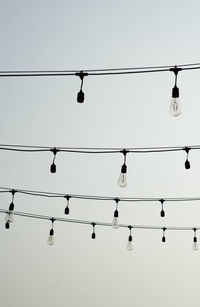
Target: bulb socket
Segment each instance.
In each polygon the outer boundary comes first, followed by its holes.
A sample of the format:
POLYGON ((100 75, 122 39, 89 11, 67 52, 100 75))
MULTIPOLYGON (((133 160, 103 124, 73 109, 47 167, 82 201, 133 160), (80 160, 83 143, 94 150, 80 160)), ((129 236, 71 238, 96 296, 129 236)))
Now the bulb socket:
POLYGON ((9 211, 13 211, 14 209, 14 203, 12 201, 11 204, 9 206, 9 211))
POLYGON ((130 242, 132 242, 132 236, 130 234, 128 240, 130 242))
POLYGON ((163 243, 166 242, 166 239, 164 235, 162 238, 162 241, 163 243))
POLYGON ((69 214, 69 209, 68 205, 65 209, 64 213, 67 215, 69 214))
POLYGON ((91 236, 92 239, 95 239, 96 237, 96 235, 94 231, 91 236))
POLYGON ((49 233, 50 236, 53 236, 54 234, 54 229, 52 228, 49 233))
POLYGON ((161 218, 162 217, 165 217, 165 211, 162 209, 160 213, 161 218))
POLYGON ((127 167, 125 163, 124 163, 121 168, 121 172, 122 174, 126 174, 127 172, 127 167))
POLYGON ((119 214, 117 208, 114 212, 114 218, 118 218, 119 214))
POLYGON ((52 173, 56 173, 56 166, 54 162, 53 162, 50 168, 50 172, 52 173))
POLYGON ((185 169, 190 169, 190 163, 188 159, 185 161, 185 169))
POLYGON ((175 85, 172 90, 172 98, 178 98, 179 96, 179 88, 175 85))
POLYGON ((197 243, 197 238, 198 237, 194 236, 193 241, 195 243, 197 243))
POLYGON ((81 90, 80 90, 77 95, 77 102, 79 103, 83 103, 84 101, 84 92, 81 90))

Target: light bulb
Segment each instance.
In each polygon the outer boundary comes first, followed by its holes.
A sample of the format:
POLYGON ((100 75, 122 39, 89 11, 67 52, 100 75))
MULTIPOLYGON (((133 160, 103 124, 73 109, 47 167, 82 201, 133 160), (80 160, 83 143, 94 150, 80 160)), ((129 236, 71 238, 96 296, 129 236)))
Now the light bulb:
POLYGON ((114 217, 112 223, 112 228, 115 229, 119 228, 119 221, 118 217, 114 217))
POLYGON ((131 241, 132 242, 128 242, 127 245, 127 249, 128 251, 132 251, 133 249, 133 242, 131 241))
POLYGON ((179 116, 181 113, 182 109, 179 99, 179 97, 172 97, 172 99, 170 105, 170 114, 175 117, 179 116))
POLYGON ((54 245, 55 241, 54 243, 54 235, 49 235, 47 243, 49 243, 47 244, 51 246, 54 245))
POLYGON ((127 177, 126 173, 120 173, 119 180, 118 181, 118 185, 121 187, 126 187, 127 185, 127 177))
POLYGON ((11 223, 13 222, 13 212, 9 211, 6 215, 5 220, 6 222, 11 223))
POLYGON ((133 245, 131 231, 131 227, 130 229, 130 234, 128 238, 127 249, 128 251, 132 251, 133 249, 133 245))
MULTIPOLYGON (((49 233, 48 240, 47 242, 48 244, 49 245, 51 246, 54 245, 54 230, 52 227, 49 233)), ((53 224, 53 222, 51 223, 53 224)), ((51 226, 53 227, 53 225, 51 226)))
POLYGON ((194 241, 193 244, 192 249, 195 251, 199 250, 198 249, 198 243, 194 241))

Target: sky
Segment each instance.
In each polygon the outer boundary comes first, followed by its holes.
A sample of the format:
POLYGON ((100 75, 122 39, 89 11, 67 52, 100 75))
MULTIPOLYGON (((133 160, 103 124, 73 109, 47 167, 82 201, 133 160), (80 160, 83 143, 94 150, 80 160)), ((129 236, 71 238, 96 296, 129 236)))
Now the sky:
MULTIPOLYGON (((5 214, 0 214, 1 257, 0 270, 1 305, 5 307, 28 306, 48 307, 59 306, 81 307, 100 306, 118 307, 122 306, 155 307, 199 306, 199 253, 192 250, 193 231, 167 231, 165 244, 161 243, 162 231, 133 229, 133 251, 128 252, 126 246, 129 233, 128 229, 96 227, 96 240, 91 240, 92 226, 55 222, 55 246, 48 246, 47 239, 51 225, 50 221, 31 219, 15 216, 9 230, 5 229, 5 214)), ((199 115, 200 109, 199 70, 179 72, 178 83, 183 112, 177 119, 169 115, 169 107, 174 79, 173 72, 152 74, 85 77, 84 82, 85 101, 82 105, 75 102, 80 86, 80 79, 74 76, 54 77, 0 78, 0 143, 46 146, 93 147, 119 147, 186 146, 199 144, 199 115)), ((155 0, 131 1, 106 0, 96 1, 64 0, 6 1, 0 0, 0 70, 75 70, 166 65, 200 63, 199 22, 200 1, 159 1, 155 0)), ((184 152, 127 156, 128 176, 128 187, 119 188, 117 183, 123 159, 122 155, 89 155, 59 154, 56 159, 57 173, 51 174, 49 170, 53 158, 52 153, 17 153, 0 151, 0 187, 77 194, 128 197, 200 197, 199 188, 200 159, 198 150, 190 152, 191 170, 185 170, 184 165, 186 156, 184 152)), ((160 218, 160 204, 156 203, 127 203, 119 205, 120 223, 136 225, 175 226, 199 227, 200 206, 198 202, 180 203, 170 203, 165 206, 166 217, 160 218)), ((69 218, 111 223, 116 203, 72 199, 69 218)), ((65 199, 46 199, 16 194, 15 207, 17 211, 64 217, 65 199)), ((11 195, 0 194, 0 209, 7 209, 11 201, 11 195)))

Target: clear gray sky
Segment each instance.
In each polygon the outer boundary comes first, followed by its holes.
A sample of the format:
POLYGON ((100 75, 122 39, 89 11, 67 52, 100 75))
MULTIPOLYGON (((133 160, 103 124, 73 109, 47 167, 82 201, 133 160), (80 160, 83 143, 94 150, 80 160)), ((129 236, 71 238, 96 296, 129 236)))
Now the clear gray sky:
MULTIPOLYGON (((100 306, 119 307, 124 306, 161 307, 199 307, 199 286, 200 252, 192 252, 193 232, 167 232, 165 248, 161 241, 162 231, 133 230, 134 251, 130 252, 126 250, 128 230, 96 227, 97 240, 90 240, 92 227, 55 222, 55 245, 51 247, 46 244, 51 222, 15 217, 10 229, 4 229, 5 215, 0 215, 1 256, 0 271, 1 307, 51 307, 58 306, 83 307, 100 306)), ((168 65, 200 62, 199 21, 200 1, 144 1, 113 0, 91 1, 0 0, 0 70, 28 70, 83 69, 168 65)), ((81 105, 75 102, 80 85, 80 80, 76 77, 22 78, 0 78, 0 143, 53 146, 106 147, 195 145, 200 143, 199 122, 200 104, 199 81, 200 71, 180 72, 178 82, 183 111, 179 118, 172 118, 168 113, 174 79, 173 73, 122 76, 88 77, 84 81, 85 103, 81 105)), ((121 155, 89 156, 60 154, 56 160, 57 174, 50 174, 49 169, 52 159, 51 153, 31 154, 10 153, 0 151, 0 186, 25 189, 80 194, 139 197, 176 197, 199 196, 200 153, 196 151, 190 153, 191 170, 184 170, 185 152, 128 156, 128 186, 123 189, 116 186, 122 162, 121 155)), ((166 217, 161 220, 159 203, 120 204, 120 222, 130 224, 168 226, 199 226, 200 205, 192 203, 172 203, 166 206, 166 217)), ((71 200, 69 218, 111 222, 116 204, 109 202, 71 200)), ((53 200, 16 195, 15 210, 61 217, 66 204, 64 200, 53 200)), ((7 209, 11 200, 9 195, 0 195, 0 208, 7 209)))

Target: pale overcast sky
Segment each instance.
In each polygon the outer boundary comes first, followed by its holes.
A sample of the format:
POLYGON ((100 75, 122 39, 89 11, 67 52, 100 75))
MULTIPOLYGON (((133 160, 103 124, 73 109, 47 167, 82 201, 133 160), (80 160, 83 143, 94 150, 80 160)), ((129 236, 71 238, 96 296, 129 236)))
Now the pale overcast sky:
MULTIPOLYGON (((161 241, 162 231, 133 230, 134 249, 131 253, 126 250, 128 230, 96 227, 97 240, 91 240, 92 227, 81 225, 55 222, 55 245, 51 247, 46 244, 51 225, 49 221, 34 220, 16 216, 9 230, 4 228, 5 216, 0 214, 1 258, 0 271, 1 307, 55 307, 103 307, 135 306, 140 307, 199 307, 200 253, 192 250, 193 231, 167 232, 165 247, 161 241)), ((178 83, 183 111, 180 117, 174 118, 169 115, 169 107, 174 79, 173 72, 141 75, 87 77, 84 81, 85 103, 80 105, 75 101, 80 87, 80 79, 76 77, 0 78, 0 85, 0 143, 49 146, 108 147, 186 146, 200 144, 199 120, 200 108, 199 76, 200 70, 179 73, 178 83)), ((184 64, 200 62, 199 21, 200 1, 170 1, 145 0, 139 1, 39 0, 0 0, 0 70, 25 70, 90 69, 184 64)), ((142 155, 131 155, 127 156, 128 174, 128 186, 123 189, 117 186, 122 160, 121 155, 84 155, 60 154, 56 159, 57 173, 52 175, 48 170, 52 161, 52 153, 26 154, 0 151, 0 186, 33 190, 92 195, 137 197, 178 197, 199 196, 200 154, 198 150, 190 153, 191 170, 184 169, 185 152, 142 155)), ((200 203, 166 204, 166 218, 160 218, 160 205, 156 203, 129 203, 119 205, 120 223, 143 225, 200 227, 200 203)), ((71 200, 69 218, 111 222, 116 204, 109 202, 71 200)), ((64 217, 65 200, 44 199, 16 194, 15 210, 54 216, 64 217)), ((8 209, 11 199, 10 195, 0 194, 0 208, 8 209)))

